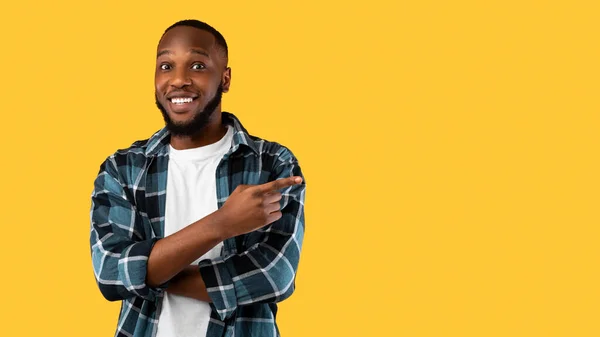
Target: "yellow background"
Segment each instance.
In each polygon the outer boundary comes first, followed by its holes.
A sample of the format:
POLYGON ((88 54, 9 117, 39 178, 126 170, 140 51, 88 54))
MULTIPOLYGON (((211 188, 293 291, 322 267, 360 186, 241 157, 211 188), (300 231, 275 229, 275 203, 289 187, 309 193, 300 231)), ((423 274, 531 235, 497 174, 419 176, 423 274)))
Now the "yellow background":
POLYGON ((164 124, 153 100, 153 74, 156 44, 165 27, 180 19, 195 18, 207 21, 222 31, 230 46, 232 89, 224 98, 224 109, 235 113, 253 134, 288 145, 299 158, 307 180, 307 229, 295 294, 280 306, 279 325, 284 336, 600 336, 599 153, 599 7, 596 2, 492 1, 370 1, 352 3, 344 1, 259 2, 160 1, 38 2, 22 0, 4 3, 0 12, 2 81, 1 180, 1 336, 113 336, 120 304, 104 301, 94 282, 88 244, 90 193, 100 162, 112 152, 150 135, 164 124))

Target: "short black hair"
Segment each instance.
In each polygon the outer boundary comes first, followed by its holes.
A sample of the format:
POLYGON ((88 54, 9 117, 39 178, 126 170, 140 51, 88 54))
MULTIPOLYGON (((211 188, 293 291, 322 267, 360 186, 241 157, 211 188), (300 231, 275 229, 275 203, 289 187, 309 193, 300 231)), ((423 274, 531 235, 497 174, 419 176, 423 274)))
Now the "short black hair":
POLYGON ((213 35, 217 43, 223 50, 227 59, 228 55, 228 48, 226 40, 220 32, 210 25, 204 22, 198 20, 192 19, 185 19, 187 20, 182 20, 175 23, 170 26, 164 31, 163 35, 173 28, 179 26, 187 26, 192 27, 209 32, 213 35))

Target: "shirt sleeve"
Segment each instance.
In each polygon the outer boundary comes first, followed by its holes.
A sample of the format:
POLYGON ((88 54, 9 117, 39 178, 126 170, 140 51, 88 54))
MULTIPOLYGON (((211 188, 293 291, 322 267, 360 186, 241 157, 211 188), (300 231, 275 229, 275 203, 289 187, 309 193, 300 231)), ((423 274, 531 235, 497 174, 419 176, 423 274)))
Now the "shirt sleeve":
POLYGON ((306 184, 297 160, 287 149, 279 158, 279 162, 274 171, 275 179, 294 176, 302 176, 304 181, 300 184, 292 186, 282 190, 281 208, 282 218, 250 234, 258 237, 257 242, 244 252, 216 259, 200 261, 199 268, 207 289, 208 294, 216 311, 222 320, 231 317, 238 305, 246 305, 254 303, 279 302, 289 297, 295 289, 295 281, 303 239, 305 226, 304 213, 305 188, 306 184))
POLYGON ((147 263, 150 252, 158 238, 143 239, 142 220, 134 205, 126 195, 113 158, 109 158, 101 166, 100 171, 95 180, 92 195, 90 244, 94 273, 97 284, 103 296, 110 301, 116 301, 136 296, 152 301, 165 287, 150 288, 146 283, 147 263))

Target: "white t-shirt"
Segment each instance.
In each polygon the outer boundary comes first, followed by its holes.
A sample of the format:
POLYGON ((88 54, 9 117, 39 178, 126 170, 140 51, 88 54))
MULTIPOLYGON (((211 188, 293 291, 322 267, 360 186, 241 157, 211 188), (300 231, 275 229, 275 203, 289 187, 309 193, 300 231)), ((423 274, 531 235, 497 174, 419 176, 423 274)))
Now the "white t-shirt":
MULTIPOLYGON (((166 197, 165 230, 165 237, 178 231, 217 210, 216 179, 216 168, 223 156, 231 147, 233 134, 233 130, 230 126, 225 136, 218 142, 197 148, 182 150, 170 148, 166 197)), ((167 291, 162 301, 162 309, 160 313, 157 330, 157 337, 202 337, 206 335, 211 310, 208 303, 194 299, 171 294, 167 291)), ((202 259, 219 257, 223 243, 219 244, 195 261, 195 266, 202 259)))

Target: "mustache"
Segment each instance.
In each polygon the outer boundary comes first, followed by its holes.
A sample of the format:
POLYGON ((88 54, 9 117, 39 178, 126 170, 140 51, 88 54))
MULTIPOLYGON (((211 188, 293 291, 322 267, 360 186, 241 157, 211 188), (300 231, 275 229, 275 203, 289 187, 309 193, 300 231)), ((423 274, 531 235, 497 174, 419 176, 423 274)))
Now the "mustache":
MULTIPOLYGON (((223 81, 221 81, 217 88, 217 90, 213 99, 218 99, 217 96, 221 97, 224 92, 223 89, 224 91, 223 81)), ((156 89, 154 92, 155 96, 155 100, 158 104, 160 100, 159 97, 158 92, 156 89)), ((197 94, 196 95, 198 96, 197 99, 203 98, 201 97, 205 95, 197 94)), ((184 92, 184 90, 179 90, 175 92, 184 92)), ((165 99, 168 94, 165 94, 165 99)))

